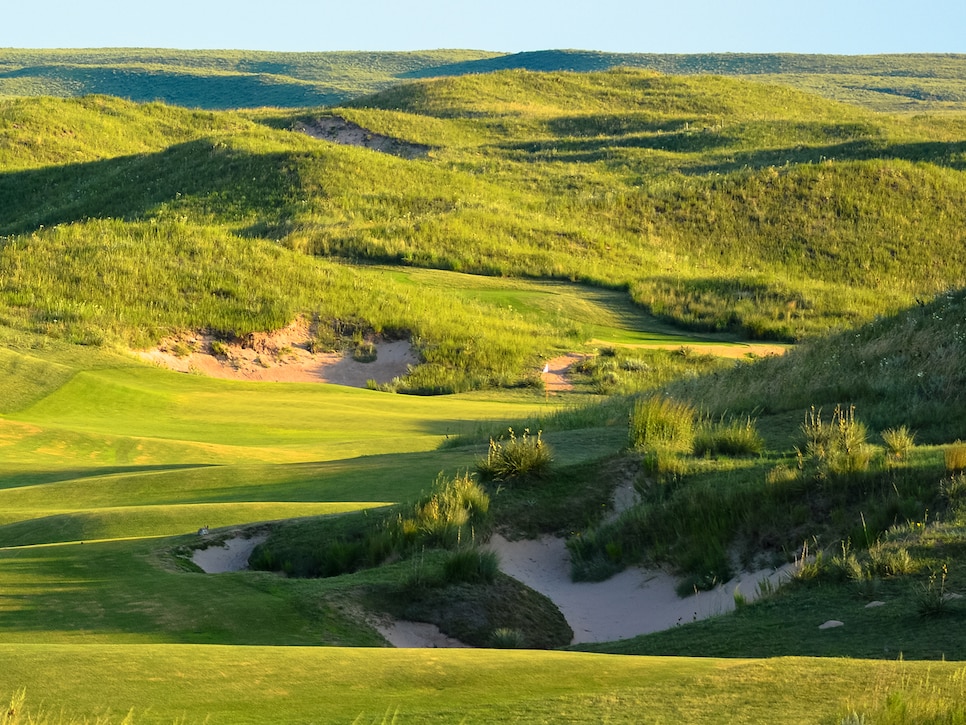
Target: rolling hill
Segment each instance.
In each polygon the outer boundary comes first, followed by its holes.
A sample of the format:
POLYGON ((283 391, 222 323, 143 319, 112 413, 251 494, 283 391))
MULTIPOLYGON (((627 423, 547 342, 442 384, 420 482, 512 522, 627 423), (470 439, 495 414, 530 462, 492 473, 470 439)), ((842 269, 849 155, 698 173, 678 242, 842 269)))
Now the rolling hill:
POLYGON ((212 109, 333 105, 418 78, 483 74, 506 70, 600 72, 619 67, 647 69, 670 75, 723 75, 745 77, 790 86, 883 111, 913 111, 963 109, 966 96, 963 55, 942 54, 847 56, 780 54, 694 54, 690 55, 624 54, 574 50, 548 50, 508 54, 474 51, 279 53, 244 51, 180 51, 157 49, 0 50, 0 97, 49 95, 67 97, 102 93, 140 102, 161 101, 172 105, 212 109))

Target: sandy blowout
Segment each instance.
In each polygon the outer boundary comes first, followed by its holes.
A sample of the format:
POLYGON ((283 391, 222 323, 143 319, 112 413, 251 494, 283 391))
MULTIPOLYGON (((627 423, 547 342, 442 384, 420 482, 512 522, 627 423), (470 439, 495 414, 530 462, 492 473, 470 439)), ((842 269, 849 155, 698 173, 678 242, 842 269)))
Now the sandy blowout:
POLYGON ((245 340, 228 343, 216 340, 213 336, 201 333, 173 337, 162 341, 156 349, 134 353, 142 359, 175 371, 195 373, 217 378, 253 381, 326 383, 365 388, 370 379, 382 385, 407 374, 410 366, 419 362, 409 341, 375 341, 376 360, 363 364, 342 353, 311 353, 308 348, 312 336, 308 323, 300 320, 279 331, 249 335, 245 340))

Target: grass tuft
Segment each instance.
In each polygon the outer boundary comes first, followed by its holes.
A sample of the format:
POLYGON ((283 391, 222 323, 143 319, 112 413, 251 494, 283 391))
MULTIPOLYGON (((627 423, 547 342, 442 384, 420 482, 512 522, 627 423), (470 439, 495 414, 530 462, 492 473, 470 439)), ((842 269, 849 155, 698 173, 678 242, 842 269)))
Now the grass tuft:
POLYGON ((521 437, 517 437, 513 429, 509 428, 507 438, 490 439, 488 452, 485 458, 478 461, 477 470, 484 480, 505 483, 530 481, 543 478, 548 474, 553 460, 552 451, 542 439, 542 431, 538 431, 535 436, 531 434, 529 428, 525 429, 521 437))

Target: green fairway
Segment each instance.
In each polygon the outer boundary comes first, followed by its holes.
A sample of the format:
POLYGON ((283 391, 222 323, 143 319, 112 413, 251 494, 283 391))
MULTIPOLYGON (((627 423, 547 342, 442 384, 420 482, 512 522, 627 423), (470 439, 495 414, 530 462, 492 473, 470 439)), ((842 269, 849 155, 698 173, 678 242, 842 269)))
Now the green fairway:
MULTIPOLYGON (((850 708, 878 706, 889 693, 915 693, 927 690, 947 699, 962 695, 962 668, 957 665, 794 659, 764 661, 654 658, 552 653, 450 650, 387 650, 298 648, 89 645, 0 645, 0 661, 7 681, 26 688, 28 704, 42 703, 47 710, 88 718, 110 712, 118 718, 131 711, 134 724, 183 722, 233 725, 286 722, 343 723, 363 722, 438 723, 547 722, 598 723, 824 723, 846 715, 850 708)), ((5 687, 0 697, 15 689, 5 687)))

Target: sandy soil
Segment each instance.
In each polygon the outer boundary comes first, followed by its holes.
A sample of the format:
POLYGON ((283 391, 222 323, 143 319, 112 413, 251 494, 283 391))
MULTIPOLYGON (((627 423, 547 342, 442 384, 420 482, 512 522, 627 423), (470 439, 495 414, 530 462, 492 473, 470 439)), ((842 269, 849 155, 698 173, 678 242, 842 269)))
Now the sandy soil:
POLYGON ((142 359, 175 371, 197 373, 211 377, 255 381, 329 383, 364 388, 370 379, 382 384, 407 373, 409 366, 419 362, 409 341, 376 341, 377 360, 369 363, 360 363, 341 353, 312 353, 307 349, 312 336, 307 322, 300 320, 286 328, 272 333, 249 335, 247 339, 231 343, 218 343, 212 336, 200 333, 165 339, 156 349, 134 353, 142 359), (224 354, 213 354, 213 345, 223 345, 224 354))
POLYGON ((205 549, 195 549, 191 560, 205 572, 211 574, 231 572, 243 570, 248 568, 248 560, 254 548, 265 540, 266 536, 257 536, 250 538, 236 537, 225 541, 223 546, 211 546, 205 549))

